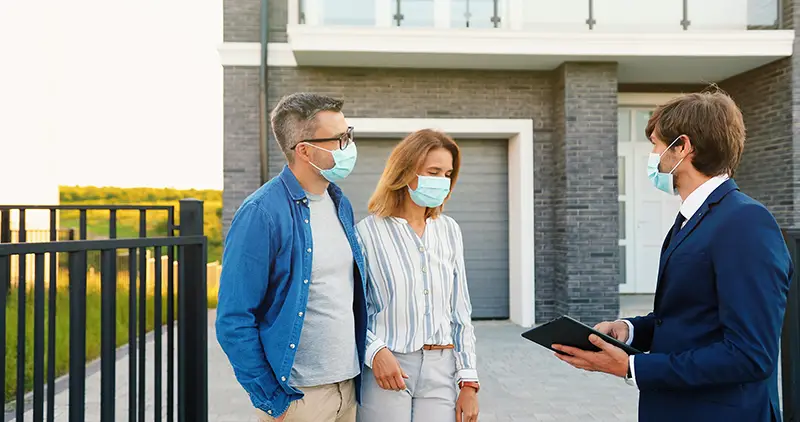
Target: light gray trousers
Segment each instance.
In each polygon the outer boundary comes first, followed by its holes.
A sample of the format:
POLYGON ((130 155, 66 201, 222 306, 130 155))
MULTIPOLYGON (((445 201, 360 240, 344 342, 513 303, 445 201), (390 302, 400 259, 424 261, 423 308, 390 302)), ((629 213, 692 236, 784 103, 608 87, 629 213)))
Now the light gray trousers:
POLYGON ((362 403, 357 412, 357 422, 454 422, 457 394, 455 357, 452 349, 444 350, 422 350, 407 354, 393 353, 402 369, 410 377, 405 380, 407 391, 384 390, 378 385, 370 368, 365 367, 362 390, 362 403))

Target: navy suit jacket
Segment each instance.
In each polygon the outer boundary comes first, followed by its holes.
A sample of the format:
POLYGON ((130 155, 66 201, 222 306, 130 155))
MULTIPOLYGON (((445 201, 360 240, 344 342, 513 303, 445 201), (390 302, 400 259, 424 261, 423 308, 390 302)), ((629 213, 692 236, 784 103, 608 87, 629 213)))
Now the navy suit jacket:
POLYGON ((654 311, 646 316, 629 319, 635 329, 632 346, 647 353, 634 357, 634 373, 640 393, 638 418, 643 422, 739 421, 766 422, 781 420, 778 393, 779 341, 793 266, 780 228, 771 214, 762 204, 742 193, 730 178, 715 190, 673 239, 667 234, 661 254, 654 311))

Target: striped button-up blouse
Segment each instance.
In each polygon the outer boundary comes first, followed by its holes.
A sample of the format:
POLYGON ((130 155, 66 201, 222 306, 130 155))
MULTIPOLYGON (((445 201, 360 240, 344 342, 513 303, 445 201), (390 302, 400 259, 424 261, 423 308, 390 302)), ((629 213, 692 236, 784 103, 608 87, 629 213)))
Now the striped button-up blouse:
POLYGON ((370 368, 375 354, 384 346, 394 352, 407 353, 419 350, 426 344, 447 345, 453 343, 458 381, 477 381, 474 329, 471 320, 471 307, 465 272, 462 235, 459 226, 452 218, 442 215, 434 219, 428 218, 424 235, 420 238, 406 220, 396 217, 383 218, 370 215, 355 226, 368 267, 367 304, 367 338, 366 363, 370 368))

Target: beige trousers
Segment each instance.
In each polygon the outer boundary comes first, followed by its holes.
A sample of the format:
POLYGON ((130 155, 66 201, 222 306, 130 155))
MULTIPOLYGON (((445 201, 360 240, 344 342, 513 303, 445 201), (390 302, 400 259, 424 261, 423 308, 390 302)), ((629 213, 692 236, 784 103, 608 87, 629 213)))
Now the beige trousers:
MULTIPOLYGON (((281 422, 355 422, 357 406, 355 391, 355 383, 353 379, 337 383, 313 387, 303 387, 299 388, 304 394, 304 398, 292 402, 285 413, 285 417, 281 422)), ((273 422, 279 420, 268 415, 257 408, 257 422, 273 422)))

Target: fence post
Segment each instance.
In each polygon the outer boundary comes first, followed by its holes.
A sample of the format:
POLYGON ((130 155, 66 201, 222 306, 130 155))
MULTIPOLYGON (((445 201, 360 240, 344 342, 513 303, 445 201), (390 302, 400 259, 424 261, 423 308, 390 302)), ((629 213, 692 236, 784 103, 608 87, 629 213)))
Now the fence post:
POLYGON ((781 341, 782 369, 783 421, 800 421, 800 288, 798 284, 800 277, 798 265, 800 265, 800 230, 786 230, 784 234, 794 266, 794 272, 787 301, 781 341))
MULTIPOLYGON (((179 265, 184 276, 179 277, 178 296, 179 305, 178 328, 178 418, 180 422, 208 422, 207 333, 207 324, 206 249, 205 245, 189 245, 183 247, 179 265)), ((195 199, 185 199, 180 201, 180 236, 204 235, 203 210, 203 202, 195 199)))
MULTIPOLYGON (((0 213, 0 243, 11 243, 10 210, 2 210, 0 213)), ((11 263, 10 258, 7 267, 5 268, 6 274, 2 274, 7 282, 7 285, 5 286, 7 294, 11 292, 11 263)))

